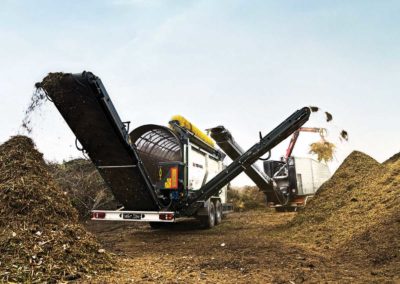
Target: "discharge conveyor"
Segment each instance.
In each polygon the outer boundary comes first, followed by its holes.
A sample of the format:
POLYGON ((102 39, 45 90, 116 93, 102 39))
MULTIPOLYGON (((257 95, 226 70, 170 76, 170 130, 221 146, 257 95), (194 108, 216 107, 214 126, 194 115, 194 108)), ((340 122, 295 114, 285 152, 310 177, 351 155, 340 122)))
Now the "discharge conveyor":
MULTIPOLYGON (((236 142, 232 135, 230 131, 223 126, 218 126, 210 129, 210 133, 211 137, 215 140, 218 146, 233 160, 239 158, 244 152, 243 148, 236 142)), ((275 203, 280 201, 278 194, 281 193, 275 191, 273 185, 273 180, 261 171, 256 164, 253 164, 244 171, 253 181, 258 187, 262 191, 263 191, 267 198, 267 202, 273 202, 275 203)))
POLYGON ((122 122, 115 108, 100 79, 88 71, 76 74, 50 73, 39 85, 53 102, 79 141, 85 151, 97 168, 101 175, 112 191, 116 199, 123 204, 126 210, 159 210, 158 203, 151 180, 136 151, 129 142, 127 125, 122 122))
POLYGON ((260 141, 238 157, 222 171, 204 185, 199 191, 200 192, 196 197, 191 199, 189 202, 193 206, 186 211, 189 215, 197 209, 200 205, 199 201, 206 200, 209 198, 225 185, 231 181, 241 173, 245 171, 253 165, 258 159, 271 150, 277 145, 291 135, 295 131, 308 121, 311 111, 309 107, 305 107, 295 112, 269 133, 263 137, 260 137, 260 141))

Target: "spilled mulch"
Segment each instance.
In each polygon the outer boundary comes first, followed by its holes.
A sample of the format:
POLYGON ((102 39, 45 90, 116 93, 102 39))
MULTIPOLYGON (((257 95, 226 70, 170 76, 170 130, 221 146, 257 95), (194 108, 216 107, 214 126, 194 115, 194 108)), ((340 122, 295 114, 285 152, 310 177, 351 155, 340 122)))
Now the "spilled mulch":
POLYGON ((50 88, 58 81, 64 76, 64 73, 59 72, 55 73, 49 73, 43 83, 35 83, 35 90, 31 97, 30 102, 24 113, 24 117, 21 124, 21 128, 29 134, 32 133, 33 127, 33 115, 45 104, 47 100, 51 100, 47 96, 47 94, 43 87, 43 84, 50 88))
POLYGON ((40 109, 42 105, 44 105, 46 101, 46 93, 39 89, 36 89, 32 95, 31 100, 26 110, 25 109, 24 117, 22 121, 21 127, 29 134, 32 132, 32 117, 36 110, 40 109))
POLYGON ((328 162, 333 160, 335 148, 336 148, 335 144, 331 143, 327 141, 318 141, 320 142, 315 142, 310 145, 310 149, 309 153, 317 155, 318 162, 319 161, 323 161, 328 162))
POLYGON ((112 259, 100 246, 92 235, 79 224, 77 211, 72 207, 69 199, 54 181, 50 173, 41 153, 36 150, 33 142, 30 138, 23 136, 15 136, 0 146, 0 282, 28 282, 37 283, 48 282, 52 283, 62 280, 69 280, 78 279, 86 274, 95 274, 99 271, 110 269, 112 259))
MULTIPOLYGON (((320 133, 321 137, 321 140, 310 144, 310 148, 309 153, 317 156, 318 161, 329 162, 333 160, 335 152, 336 146, 335 144, 326 140, 324 136, 324 132, 326 135, 326 129, 322 128, 320 133)), ((339 141, 343 142, 344 141, 348 141, 349 138, 347 130, 341 130, 339 134, 339 141)), ((324 111, 323 112, 326 122, 331 123, 333 119, 333 116, 330 112, 324 111)), ((319 107, 315 106, 310 106, 311 113, 316 113, 322 111, 319 107)))

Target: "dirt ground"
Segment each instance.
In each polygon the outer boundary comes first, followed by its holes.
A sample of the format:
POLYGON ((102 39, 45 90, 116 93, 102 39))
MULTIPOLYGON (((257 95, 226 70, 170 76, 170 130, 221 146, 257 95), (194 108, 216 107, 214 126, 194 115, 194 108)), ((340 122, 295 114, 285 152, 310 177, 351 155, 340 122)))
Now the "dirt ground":
POLYGON ((86 227, 98 237, 105 249, 117 255, 117 262, 115 271, 84 279, 88 283, 281 283, 400 283, 400 277, 386 274, 384 268, 366 267, 364 263, 348 257, 345 262, 330 248, 317 247, 309 242, 299 243, 290 243, 285 226, 297 213, 278 213, 267 210, 257 210, 252 212, 232 213, 223 220, 222 224, 210 230, 199 229, 199 225, 196 220, 186 219, 165 228, 156 230, 152 229, 145 223, 127 223, 89 222, 86 227))

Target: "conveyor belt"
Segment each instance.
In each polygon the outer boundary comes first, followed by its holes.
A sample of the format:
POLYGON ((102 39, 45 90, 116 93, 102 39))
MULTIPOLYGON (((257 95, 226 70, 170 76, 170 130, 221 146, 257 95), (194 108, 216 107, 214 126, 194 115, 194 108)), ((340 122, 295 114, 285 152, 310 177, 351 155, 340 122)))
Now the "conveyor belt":
POLYGON ((192 206, 186 210, 186 214, 190 215, 192 213, 196 210, 201 207, 201 202, 209 199, 212 195, 217 193, 223 186, 227 184, 244 171, 248 170, 257 160, 272 149, 308 121, 311 112, 309 107, 305 107, 296 111, 264 137, 260 137, 260 141, 258 142, 245 152, 238 157, 222 171, 215 176, 199 189, 199 194, 191 198, 189 202, 192 206))
MULTIPOLYGON (((233 160, 234 160, 243 155, 244 151, 237 143, 232 136, 231 132, 223 126, 217 126, 219 127, 212 128, 210 133, 211 137, 215 140, 220 148, 233 160)), ((274 192, 272 179, 263 173, 255 163, 245 170, 245 172, 261 190, 265 193, 267 198, 267 202, 280 202, 276 195, 279 193, 274 192)))
POLYGON ((42 81, 41 87, 46 91, 92 161, 98 169, 101 175, 112 191, 116 199, 122 203, 127 210, 155 210, 159 208, 152 184, 134 148, 130 146, 128 132, 115 109, 100 79, 89 72, 84 72, 80 74, 51 74, 42 81))

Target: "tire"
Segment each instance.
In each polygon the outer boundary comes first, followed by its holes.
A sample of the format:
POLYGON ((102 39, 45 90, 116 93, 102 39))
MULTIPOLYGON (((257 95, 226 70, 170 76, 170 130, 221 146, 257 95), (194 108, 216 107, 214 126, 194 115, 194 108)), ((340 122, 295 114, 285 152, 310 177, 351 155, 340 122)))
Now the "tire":
POLYGON ((208 207, 208 215, 201 218, 201 222, 204 228, 205 227, 207 229, 213 228, 215 225, 215 206, 213 202, 211 201, 210 200, 208 207))
POLYGON ((222 203, 221 204, 220 200, 216 200, 215 203, 215 225, 217 225, 221 223, 222 221, 223 210, 222 203))

